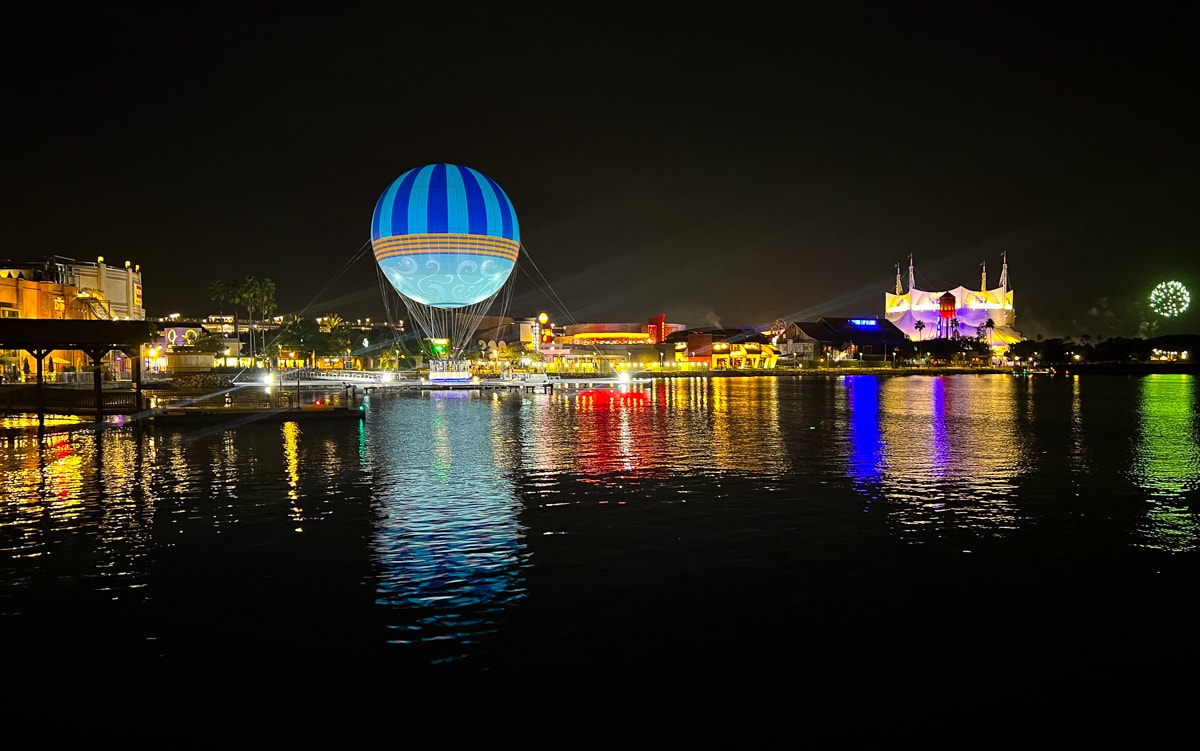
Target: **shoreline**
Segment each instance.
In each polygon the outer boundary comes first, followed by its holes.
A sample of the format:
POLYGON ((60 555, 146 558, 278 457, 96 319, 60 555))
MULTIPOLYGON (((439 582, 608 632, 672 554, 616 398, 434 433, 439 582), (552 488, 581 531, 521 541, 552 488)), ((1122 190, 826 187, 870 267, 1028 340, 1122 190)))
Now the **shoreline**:
POLYGON ((631 375, 636 378, 693 378, 716 377, 798 377, 856 375, 873 375, 890 376, 996 374, 1026 377, 1031 376, 1069 376, 1089 374, 1148 375, 1184 374, 1189 375, 1200 375, 1200 362, 1163 362, 1159 363, 1081 363, 1068 366, 1048 366, 1022 371, 1012 367, 960 367, 938 366, 912 367, 850 367, 794 368, 763 370, 723 370, 676 372, 650 371, 638 371, 631 375))
POLYGON ((888 367, 835 367, 831 368, 781 368, 766 370, 719 370, 678 372, 660 371, 641 371, 630 374, 635 378, 701 378, 724 377, 805 377, 851 375, 883 375, 890 376, 968 374, 1012 374, 1012 368, 992 368, 966 367, 958 368, 924 367, 920 368, 888 367))

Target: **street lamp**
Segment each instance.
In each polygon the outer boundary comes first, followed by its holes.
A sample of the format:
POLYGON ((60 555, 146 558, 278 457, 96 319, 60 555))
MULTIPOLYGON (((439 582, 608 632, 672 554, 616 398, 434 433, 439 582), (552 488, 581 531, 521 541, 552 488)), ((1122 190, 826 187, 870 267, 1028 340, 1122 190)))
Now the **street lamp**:
POLYGON ((549 322, 549 318, 547 313, 541 311, 536 318, 532 327, 533 348, 535 352, 540 354, 543 335, 542 332, 549 322))

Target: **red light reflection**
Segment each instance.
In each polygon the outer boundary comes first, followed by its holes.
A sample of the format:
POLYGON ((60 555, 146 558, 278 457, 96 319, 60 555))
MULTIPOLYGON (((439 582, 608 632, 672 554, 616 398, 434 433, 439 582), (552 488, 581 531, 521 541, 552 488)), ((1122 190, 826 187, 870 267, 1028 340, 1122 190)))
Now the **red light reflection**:
POLYGON ((646 393, 639 391, 623 391, 619 389, 603 388, 591 388, 582 390, 577 394, 577 401, 580 406, 598 407, 603 406, 614 406, 626 404, 644 404, 648 398, 646 393))
POLYGON ((647 429, 647 413, 642 409, 649 401, 649 394, 638 390, 625 391, 618 388, 588 388, 577 392, 576 402, 579 413, 580 436, 585 439, 586 448, 578 451, 576 457, 582 481, 603 484, 620 483, 643 474, 657 451, 654 432, 647 429))

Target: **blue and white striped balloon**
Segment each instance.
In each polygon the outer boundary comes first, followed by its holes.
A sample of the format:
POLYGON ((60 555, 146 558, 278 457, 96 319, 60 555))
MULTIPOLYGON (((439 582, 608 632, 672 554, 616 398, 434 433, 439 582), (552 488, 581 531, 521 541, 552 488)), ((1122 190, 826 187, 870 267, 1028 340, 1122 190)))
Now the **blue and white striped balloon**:
POLYGON ((510 199, 494 180, 472 168, 445 163, 422 166, 405 172, 384 191, 374 210, 371 231, 372 248, 382 272, 401 296, 435 308, 460 308, 488 300, 500 290, 515 268, 520 242, 518 219, 510 199))

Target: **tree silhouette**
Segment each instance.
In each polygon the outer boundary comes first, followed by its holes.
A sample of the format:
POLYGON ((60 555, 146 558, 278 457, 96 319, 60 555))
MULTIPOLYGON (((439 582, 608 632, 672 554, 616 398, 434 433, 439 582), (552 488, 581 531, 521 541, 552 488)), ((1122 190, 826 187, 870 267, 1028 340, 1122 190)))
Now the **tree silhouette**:
POLYGON ((277 306, 275 298, 276 287, 274 281, 268 278, 259 278, 248 275, 241 280, 236 289, 236 296, 238 301, 248 312, 250 335, 250 354, 253 358, 256 354, 256 344, 254 322, 255 313, 260 313, 264 317, 273 312, 277 306))
MULTIPOLYGON (((234 322, 234 339, 238 341, 239 329, 237 305, 237 291, 233 286, 226 282, 221 280, 216 280, 211 282, 208 289, 209 295, 211 300, 219 304, 230 303, 234 304, 233 316, 234 322)), ((234 354, 240 357, 240 342, 237 350, 234 354)))

